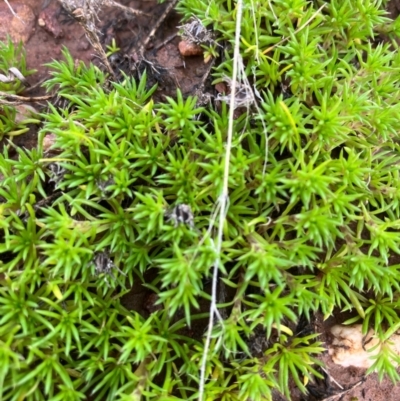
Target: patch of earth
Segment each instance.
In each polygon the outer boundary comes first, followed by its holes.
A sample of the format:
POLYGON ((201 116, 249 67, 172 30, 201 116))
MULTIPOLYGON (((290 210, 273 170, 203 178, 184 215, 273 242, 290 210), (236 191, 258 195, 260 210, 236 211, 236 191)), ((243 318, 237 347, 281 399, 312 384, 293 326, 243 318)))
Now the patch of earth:
MULTIPOLYGON (((68 48, 74 59, 101 65, 82 28, 61 6, 56 0, 9 0, 10 4, 24 23, 12 14, 5 2, 0 2, 0 40, 4 40, 9 33, 15 40, 22 40, 25 44, 28 69, 37 69, 36 73, 27 79, 33 87, 26 91, 26 96, 39 96, 44 94, 44 90, 39 84, 49 78, 49 70, 45 64, 55 60, 62 60, 62 47, 68 48)), ((178 87, 184 95, 193 95, 208 75, 210 65, 205 64, 202 56, 182 57, 179 51, 180 38, 176 36, 181 17, 175 12, 171 12, 147 46, 145 56, 153 67, 150 79, 158 83, 159 88, 156 94, 156 100, 162 100, 167 96, 174 96, 178 87)), ((325 364, 325 379, 308 384, 309 394, 305 396, 298 391, 292 382, 292 401, 400 401, 400 384, 395 385, 387 378, 380 383, 376 373, 365 377, 366 370, 352 367, 346 368, 335 364, 326 351, 320 358, 325 364)), ((120 0, 121 4, 147 13, 151 17, 132 15, 118 9, 106 9, 99 13, 98 27, 103 45, 109 45, 114 37, 121 50, 115 61, 126 67, 135 56, 135 52, 143 42, 168 4, 159 4, 155 1, 138 1, 120 0)), ((337 312, 324 322, 321 314, 317 314, 313 321, 313 331, 321 334, 320 339, 327 347, 332 343, 331 327, 346 320, 350 315, 337 312)), ((127 307, 149 313, 156 304, 152 294, 136 287, 125 299, 127 307)), ((32 127, 29 132, 13 139, 16 145, 27 148, 37 146, 37 127, 32 127)), ((400 12, 400 0, 391 0, 387 6, 391 18, 396 18, 400 12)), ((206 90, 212 95, 216 94, 208 79, 206 90)), ((283 397, 276 394, 273 401, 283 401, 283 397)), ((39 108, 45 108, 47 104, 40 104, 39 108)))
MULTIPOLYGON (((357 368, 352 366, 345 368, 334 363, 327 351, 318 359, 324 362, 326 372, 328 376, 324 382, 317 382, 317 386, 309 386, 310 394, 307 398, 297 398, 293 397, 293 401, 387 401, 398 401, 400 398, 400 384, 395 385, 386 377, 381 383, 376 372, 366 376, 366 369, 357 368), (316 397, 312 396, 312 392, 316 393, 316 397)), ((356 315, 349 313, 340 313, 339 311, 324 321, 322 314, 315 315, 315 332, 321 333, 320 341, 323 341, 326 348, 330 347, 334 338, 331 333, 331 328, 337 324, 341 324, 346 320, 356 315)))
MULTIPOLYGON (((322 313, 316 313, 309 324, 302 328, 299 334, 303 336, 313 333, 320 333, 318 340, 322 342, 326 351, 317 358, 324 363, 323 369, 317 369, 325 377, 322 379, 316 379, 307 385, 308 394, 304 395, 299 391, 294 382, 290 383, 292 401, 396 401, 400 400, 400 383, 395 385, 386 377, 381 383, 376 372, 366 376, 367 369, 358 368, 353 366, 345 367, 335 364, 327 349, 331 348, 334 338, 331 332, 331 328, 336 325, 340 325, 347 320, 355 316, 356 311, 343 313, 337 310, 329 318, 324 321, 322 313)), ((283 396, 276 394, 272 401, 288 401, 283 396)))
MULTIPOLYGON (((101 67, 101 62, 89 42, 82 27, 64 10, 57 0, 9 0, 9 4, 19 17, 13 15, 5 2, 0 2, 0 40, 5 40, 8 35, 17 40, 22 40, 25 45, 28 69, 37 69, 36 73, 26 78, 33 88, 26 90, 22 95, 31 96, 40 96, 45 94, 45 90, 39 84, 49 78, 49 68, 45 65, 53 60, 63 60, 62 50, 65 46, 75 60, 81 60, 87 64, 91 62, 101 67)), ((146 59, 149 84, 158 84, 158 89, 154 96, 155 101, 162 101, 167 96, 175 97, 177 87, 185 96, 194 94, 208 76, 211 65, 204 63, 203 56, 182 57, 179 51, 180 37, 177 35, 181 17, 173 10, 167 17, 147 46, 144 55, 146 59)), ((100 40, 104 47, 111 44, 113 38, 121 51, 114 56, 114 67, 123 69, 126 74, 131 75, 130 66, 134 61, 136 52, 145 40, 169 3, 158 4, 156 0, 144 1, 121 0, 123 5, 145 13, 149 16, 130 14, 118 8, 104 8, 99 14, 98 28, 100 40)), ((29 148, 36 146, 37 140, 37 127, 33 127, 25 134, 14 138, 13 142, 18 146, 29 148)), ((208 82, 207 90, 214 96, 215 92, 208 82)), ((43 103, 36 106, 42 109, 47 105, 43 103)))
POLYGON ((390 0, 387 6, 387 9, 391 18, 394 19, 399 15, 400 11, 400 0, 390 0))

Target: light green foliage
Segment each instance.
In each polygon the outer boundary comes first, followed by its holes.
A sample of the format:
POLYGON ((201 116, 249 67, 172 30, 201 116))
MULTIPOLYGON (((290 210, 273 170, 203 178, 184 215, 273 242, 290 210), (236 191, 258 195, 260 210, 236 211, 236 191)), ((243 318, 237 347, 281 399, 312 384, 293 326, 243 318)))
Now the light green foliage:
MULTIPOLYGON (((35 72, 34 70, 28 70, 26 64, 25 55, 25 51, 21 42, 17 45, 13 44, 11 38, 8 38, 7 42, 0 42, 0 73, 7 76, 9 75, 9 68, 17 68, 21 74, 25 77, 29 76, 35 72)), ((19 93, 23 88, 23 84, 16 78, 13 82, 5 83, 0 81, 0 91, 12 93, 19 93)))
MULTIPOLYGON (((16 68, 25 78, 35 72, 34 70, 27 70, 25 58, 25 52, 21 43, 15 46, 9 37, 7 42, 0 42, 0 74, 7 78, 10 78, 10 68, 16 68)), ((27 123, 38 122, 25 116, 24 121, 16 121, 17 111, 13 105, 7 102, 3 103, 2 100, 3 97, 0 93, 0 139, 6 134, 13 136, 22 134, 28 131, 27 123)), ((4 82, 0 79, 0 92, 14 94, 20 93, 25 88, 22 82, 11 74, 11 82, 4 82)))
MULTIPOLYGON (((71 56, 64 50, 66 62, 52 62, 53 77, 45 84, 49 90, 56 89, 67 105, 44 113, 40 138, 53 133, 56 138, 51 155, 43 153, 41 139, 37 150, 18 150, 18 158, 11 158, 6 148, 0 156, 0 286, 0 391, 3 400, 94 400, 187 400, 196 398, 210 296, 211 270, 216 257, 213 239, 217 226, 214 214, 222 183, 229 110, 223 101, 218 111, 197 105, 196 98, 181 96, 155 105, 144 74, 138 82, 126 76, 121 82, 109 84, 104 74, 94 66, 75 65, 71 56), (156 296, 151 314, 128 309, 123 295, 141 283, 156 296), (186 205, 186 216, 182 224, 182 205, 186 205)), ((259 109, 252 106, 235 120, 229 182, 229 207, 224 227, 218 293, 221 321, 216 321, 206 365, 205 400, 270 400, 274 389, 289 397, 290 379, 304 392, 306 381, 317 375, 318 355, 323 348, 315 335, 294 331, 300 316, 308 317, 319 308, 328 317, 335 308, 354 311, 353 321, 364 321, 364 332, 373 327, 384 344, 374 366, 394 380, 399 379, 391 361, 396 358, 388 345, 388 327, 399 327, 399 255, 400 198, 398 166, 400 162, 399 133, 400 55, 395 42, 375 44, 374 34, 384 31, 393 36, 399 29, 386 18, 382 1, 244 0, 241 48, 244 68, 259 109)), ((225 56, 213 75, 218 82, 230 75, 236 10, 234 1, 183 0, 178 7, 187 19, 194 14, 214 29, 225 56)))

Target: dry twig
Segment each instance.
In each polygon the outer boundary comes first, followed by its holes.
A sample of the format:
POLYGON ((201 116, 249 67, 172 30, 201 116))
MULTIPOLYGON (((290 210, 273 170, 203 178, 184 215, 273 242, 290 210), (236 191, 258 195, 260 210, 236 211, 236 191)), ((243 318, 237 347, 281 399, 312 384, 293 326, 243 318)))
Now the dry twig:
POLYGON ((36 97, 28 97, 11 94, 4 92, 0 91, 0 104, 7 105, 16 105, 26 103, 41 102, 39 101, 47 100, 53 97, 53 95, 49 95, 36 97))
POLYGON ((75 19, 85 30, 88 40, 99 55, 108 72, 112 75, 115 76, 113 69, 110 64, 107 56, 100 42, 95 22, 99 20, 98 13, 104 6, 116 7, 135 15, 144 15, 148 16, 148 14, 142 12, 122 5, 112 0, 58 0, 65 9, 73 15, 75 19))
POLYGON ((140 49, 136 52, 140 60, 143 57, 144 51, 152 38, 153 38, 157 31, 168 15, 172 10, 178 2, 178 0, 172 0, 158 20, 149 34, 139 48, 140 49))
POLYGON ((76 21, 82 26, 86 33, 88 39, 92 46, 96 50, 109 73, 114 76, 114 72, 109 62, 106 54, 100 42, 98 35, 98 31, 96 27, 95 21, 98 20, 98 12, 101 8, 109 0, 58 0, 67 11, 72 14, 76 21))
POLYGON ((122 9, 123 10, 134 15, 141 15, 149 17, 151 17, 152 16, 148 14, 138 10, 136 10, 130 7, 125 6, 112 0, 106 0, 105 3, 106 6, 110 6, 122 9))
POLYGON ((344 389, 343 386, 339 385, 341 384, 339 383, 332 377, 328 371, 328 370, 323 367, 320 368, 327 374, 327 375, 330 380, 334 383, 342 390, 344 389))
POLYGON ((365 380, 360 380, 360 381, 354 384, 353 386, 346 390, 340 392, 336 394, 323 399, 323 400, 320 401, 335 401, 340 397, 348 393, 354 389, 358 387, 362 384, 363 384, 365 380))

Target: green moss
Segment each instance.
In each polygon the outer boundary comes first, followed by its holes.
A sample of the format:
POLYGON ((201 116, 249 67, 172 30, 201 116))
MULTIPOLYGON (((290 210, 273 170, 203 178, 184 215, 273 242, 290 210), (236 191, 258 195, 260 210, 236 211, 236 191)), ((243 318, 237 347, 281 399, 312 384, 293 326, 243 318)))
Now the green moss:
MULTIPOLYGON (((55 134, 52 153, 43 153, 42 142, 34 151, 20 150, 18 160, 9 157, 6 149, 0 157, 1 286, 0 291, 0 386, 4 400, 69 400, 90 399, 100 400, 184 400, 196 398, 204 340, 190 329, 199 326, 205 331, 212 267, 215 260, 215 211, 221 192, 229 109, 222 98, 220 110, 197 106, 195 97, 171 99, 155 105, 145 74, 139 82, 127 77, 106 90, 106 76, 94 66, 75 65, 66 51, 66 63, 52 62, 53 78, 46 83, 48 90, 56 88, 69 105, 44 113, 40 137, 55 134), (127 309, 122 296, 139 282, 156 295, 150 314, 127 309)), ((396 26, 386 19, 382 1, 347 1, 316 2, 272 0, 263 4, 245 0, 241 48, 246 79, 240 79, 237 103, 249 107, 235 122, 229 181, 229 207, 223 229, 218 302, 223 321, 216 321, 206 365, 205 400, 270 400, 273 388, 288 396, 290 376, 303 392, 305 380, 317 375, 318 357, 323 348, 316 335, 293 333, 297 321, 320 309, 327 318, 335 310, 354 310, 354 320, 374 329, 382 342, 399 324, 400 194, 398 176, 399 152, 399 51, 389 35, 395 35, 396 26), (383 29, 389 36, 388 41, 376 44, 383 29)), ((217 32, 215 50, 222 46, 223 60, 215 69, 214 80, 229 82, 236 10, 234 2, 183 0, 178 7, 187 18, 194 13, 217 32)), ((400 361, 384 346, 373 367, 397 381, 399 377, 391 360, 400 361)))
POLYGON ((14 107, 13 102, 6 98, 6 94, 18 94, 23 91, 24 87, 22 82, 10 72, 10 69, 17 69, 22 76, 26 77, 34 73, 34 70, 27 70, 25 58, 25 52, 21 43, 15 46, 9 37, 6 42, 0 42, 0 73, 5 79, 0 79, 0 139, 2 139, 4 134, 11 136, 21 135, 30 129, 26 126, 33 120, 28 118, 28 108, 23 112, 24 116, 21 119, 21 113, 14 107), (6 82, 10 79, 10 82, 6 82))

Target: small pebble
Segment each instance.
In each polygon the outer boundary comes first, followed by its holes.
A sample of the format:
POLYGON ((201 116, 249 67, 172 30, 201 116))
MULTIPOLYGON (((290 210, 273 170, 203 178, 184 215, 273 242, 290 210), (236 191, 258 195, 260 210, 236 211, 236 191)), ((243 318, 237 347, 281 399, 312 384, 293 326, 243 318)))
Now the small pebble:
POLYGON ((18 124, 29 118, 30 118, 35 115, 39 113, 38 112, 34 107, 29 104, 20 104, 14 106, 16 110, 15 121, 18 124))
POLYGON ((180 54, 185 57, 192 56, 198 56, 203 54, 203 50, 200 46, 193 43, 191 43, 187 41, 181 41, 178 46, 180 54))
POLYGON ((64 36, 64 34, 63 30, 57 20, 55 11, 49 8, 43 9, 40 13, 38 20, 38 24, 45 30, 56 38, 60 38, 64 36))
POLYGON ((47 134, 43 139, 43 149, 45 152, 50 150, 51 148, 54 144, 56 140, 56 135, 54 134, 47 134))

